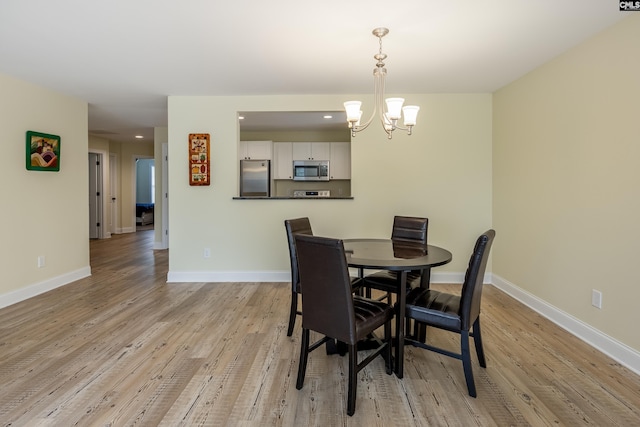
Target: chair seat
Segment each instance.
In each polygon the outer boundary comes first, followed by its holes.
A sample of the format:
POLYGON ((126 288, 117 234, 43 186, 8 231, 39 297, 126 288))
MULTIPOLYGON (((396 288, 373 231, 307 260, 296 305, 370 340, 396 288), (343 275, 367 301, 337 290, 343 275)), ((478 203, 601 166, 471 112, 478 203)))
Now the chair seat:
MULTIPOLYGON (((355 292, 363 286, 363 279, 358 277, 350 277, 352 289, 355 292)), ((297 293, 301 293, 300 283, 298 281, 295 288, 297 293)))
POLYGON ((356 342, 363 339, 381 325, 393 318, 394 312, 393 308, 386 303, 354 295, 353 300, 356 325, 356 342))
MULTIPOLYGON (((398 283, 397 272, 396 272, 386 270, 366 275, 363 280, 363 286, 368 288, 375 289, 390 293, 398 293, 398 283)), ((416 272, 412 271, 407 274, 407 289, 419 286, 420 284, 421 276, 420 272, 416 272)))
POLYGON ((453 331, 461 331, 461 319, 459 313, 461 300, 460 296, 441 292, 434 290, 419 288, 415 288, 408 293, 406 299, 406 316, 414 319, 419 322, 440 324, 443 328, 453 331))

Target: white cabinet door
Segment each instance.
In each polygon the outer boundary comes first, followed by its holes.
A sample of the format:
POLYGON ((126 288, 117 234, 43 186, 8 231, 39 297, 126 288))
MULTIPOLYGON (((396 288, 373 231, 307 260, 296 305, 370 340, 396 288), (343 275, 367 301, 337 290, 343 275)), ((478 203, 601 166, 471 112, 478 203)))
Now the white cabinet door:
POLYGON ((292 172, 293 174, 293 169, 292 162, 293 164, 292 143, 290 142, 277 142, 273 144, 274 158, 274 179, 293 179, 292 172))
POLYGON ((241 141, 239 145, 239 159, 272 159, 272 141, 241 141))
POLYGON ((296 142, 292 144, 293 160, 330 160, 330 143, 318 142, 296 142))
POLYGON ((330 160, 330 155, 331 143, 315 142, 311 144, 311 152, 312 160, 330 160))
POLYGON ((301 142, 292 143, 292 152, 293 160, 309 160, 311 157, 311 143, 301 142))
POLYGON ((337 180, 344 179, 346 180, 351 179, 350 156, 350 150, 351 148, 350 143, 344 142, 332 143, 330 145, 331 150, 330 153, 330 163, 329 167, 330 171, 330 179, 337 180))

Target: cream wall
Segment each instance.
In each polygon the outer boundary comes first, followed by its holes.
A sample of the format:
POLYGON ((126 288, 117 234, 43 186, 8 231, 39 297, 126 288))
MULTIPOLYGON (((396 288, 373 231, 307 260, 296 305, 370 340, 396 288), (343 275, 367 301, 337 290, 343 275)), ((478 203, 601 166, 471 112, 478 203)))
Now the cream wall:
POLYGON ((316 234, 337 237, 389 237, 394 214, 430 217, 429 241, 452 250, 454 258, 452 263, 437 270, 441 277, 455 277, 461 281, 476 236, 491 226, 491 95, 430 95, 410 94, 407 99, 422 106, 418 124, 412 137, 399 133, 390 141, 377 123, 352 140, 352 193, 355 200, 232 200, 238 193, 238 168, 237 155, 238 127, 236 116, 238 111, 299 111, 339 110, 344 100, 357 96, 371 107, 372 97, 359 95, 216 97, 169 96, 169 177, 170 281, 212 281, 289 280, 289 262, 283 219, 309 216, 316 234), (211 133, 211 187, 189 187, 188 182, 188 166, 187 145, 189 133, 211 133), (203 258, 204 247, 211 248, 211 258, 203 258))
POLYGON ((493 271, 501 280, 567 314, 567 319, 576 318, 577 327, 586 324, 640 352, 640 337, 635 326, 640 323, 637 257, 640 252, 640 196, 640 132, 638 126, 640 108, 640 15, 635 14, 590 40, 495 93, 493 122, 494 140, 493 221, 498 234, 493 255, 493 271), (592 288, 603 293, 602 310, 591 306, 592 288))
POLYGON ((0 247, 0 270, 3 276, 0 282, 0 308, 90 274, 89 255, 87 183, 88 179, 87 156, 88 148, 87 103, 42 88, 4 75, 0 75, 0 138, 2 142, 3 164, 0 170, 0 199, 2 203, 2 235, 0 247), (25 164, 26 132, 29 130, 53 134, 61 136, 60 172, 27 171, 25 164), (37 256, 45 256, 45 267, 37 268, 37 256))

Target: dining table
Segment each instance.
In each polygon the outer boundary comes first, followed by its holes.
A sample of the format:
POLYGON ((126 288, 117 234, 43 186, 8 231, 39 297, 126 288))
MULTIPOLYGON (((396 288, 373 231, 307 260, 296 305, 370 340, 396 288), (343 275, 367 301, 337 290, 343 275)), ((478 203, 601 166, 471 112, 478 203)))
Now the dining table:
POLYGON ((447 250, 438 246, 388 239, 354 238, 356 239, 344 239, 343 243, 348 266, 353 268, 357 268, 359 277, 364 277, 364 270, 386 270, 398 273, 398 292, 394 360, 394 370, 397 377, 402 379, 403 375, 404 346, 405 338, 405 319, 407 284, 407 272, 420 270, 427 280, 421 280, 421 286, 428 286, 431 268, 447 264, 452 261, 452 254, 447 250))

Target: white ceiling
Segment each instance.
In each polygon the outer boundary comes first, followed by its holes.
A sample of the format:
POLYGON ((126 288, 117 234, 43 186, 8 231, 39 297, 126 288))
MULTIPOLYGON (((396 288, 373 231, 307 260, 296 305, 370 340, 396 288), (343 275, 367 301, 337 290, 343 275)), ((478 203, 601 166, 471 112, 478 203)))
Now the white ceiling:
POLYGON ((629 15, 619 11, 617 0, 406 0, 390 1, 370 0, 328 0, 317 2, 298 0, 182 0, 0 0, 0 72, 88 101, 90 132, 115 140, 132 141, 136 133, 153 140, 153 126, 167 126, 167 95, 236 95, 372 93, 372 74, 379 45, 371 30, 384 25, 391 31, 383 40, 383 52, 387 54, 387 93, 491 93, 629 15))

